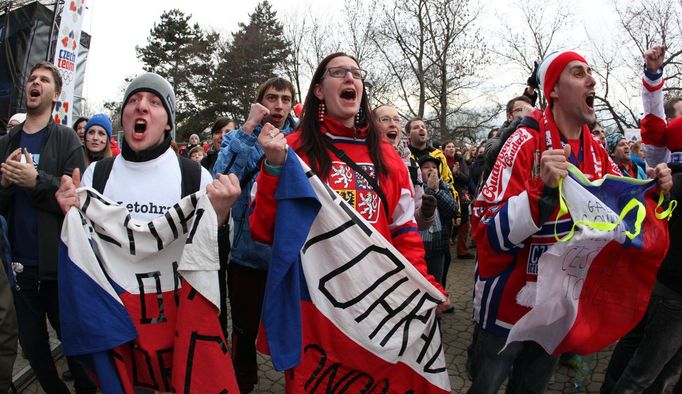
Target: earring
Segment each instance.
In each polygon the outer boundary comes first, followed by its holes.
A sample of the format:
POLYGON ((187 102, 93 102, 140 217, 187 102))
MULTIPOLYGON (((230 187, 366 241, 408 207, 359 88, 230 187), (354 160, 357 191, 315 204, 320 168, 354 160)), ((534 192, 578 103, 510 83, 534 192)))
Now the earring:
POLYGON ((326 108, 324 102, 320 102, 318 106, 318 118, 321 124, 324 120, 324 115, 326 111, 326 108))

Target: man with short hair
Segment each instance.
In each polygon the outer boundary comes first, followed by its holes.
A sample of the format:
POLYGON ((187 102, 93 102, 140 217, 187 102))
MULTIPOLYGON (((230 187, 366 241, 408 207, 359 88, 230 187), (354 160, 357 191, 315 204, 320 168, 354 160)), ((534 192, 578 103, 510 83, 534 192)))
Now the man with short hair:
POLYGON ((429 144, 429 134, 425 123, 421 117, 414 117, 405 125, 405 131, 408 137, 409 147, 413 157, 417 162, 426 155, 437 158, 441 161, 439 170, 442 180, 450 184, 452 190, 454 193, 454 179, 447 163, 447 159, 441 150, 436 148, 429 144))
POLYGON ((606 135, 602 126, 598 121, 595 121, 590 127, 590 132, 591 132, 593 136, 597 138, 604 148, 608 150, 607 146, 606 135))
POLYGON ((218 157, 222 141, 225 134, 235 129, 235 123, 230 118, 220 117, 213 125, 211 129, 212 144, 206 153, 200 164, 210 172, 213 168, 218 157))
MULTIPOLYGON (((532 122, 513 133, 502 148, 491 173, 481 190, 474 205, 472 219, 474 239, 478 247, 478 263, 475 275, 474 298, 474 317, 476 322, 472 360, 473 381, 469 393, 496 393, 507 377, 507 393, 544 393, 557 360, 536 343, 531 341, 511 343, 504 347, 510 330, 534 305, 538 259, 554 241, 554 222, 567 217, 556 218, 559 180, 568 175, 568 161, 577 166, 589 180, 598 180, 609 174, 621 174, 604 149, 589 133, 588 124, 595 121, 594 96, 595 81, 590 67, 582 56, 574 52, 553 52, 545 58, 538 69, 538 80, 549 103, 544 112, 534 111, 532 122)), ((655 169, 659 188, 665 192, 669 191, 672 183, 669 169, 664 164, 655 169)))
POLYGON ((682 116, 682 97, 675 97, 670 99, 665 102, 664 107, 665 114, 668 120, 671 120, 682 116))
MULTIPOLYGON (((45 321, 46 317, 57 333, 61 332, 58 300, 57 273, 58 245, 63 215, 55 199, 55 192, 59 186, 61 176, 85 167, 81 142, 72 129, 55 123, 52 118, 53 105, 60 95, 62 83, 58 70, 50 63, 42 61, 33 67, 25 87, 25 94, 27 113, 25 121, 11 129, 9 133, 0 139, 0 158, 2 175, 0 179, 0 211, 8 221, 13 261, 22 265, 16 274, 16 289, 14 296, 21 346, 44 391, 68 393, 68 388, 59 378, 51 353, 47 328, 45 321)), ((74 377, 77 392, 95 392, 95 386, 87 377, 83 368, 68 357, 69 368, 74 377)))
POLYGON ((260 85, 256 93, 256 100, 251 106, 247 119, 241 128, 231 131, 223 137, 220 153, 213 169, 214 176, 223 173, 235 174, 240 180, 243 192, 232 209, 233 228, 232 246, 228 268, 228 288, 231 310, 233 331, 232 335, 233 347, 232 356, 239 388, 242 393, 251 392, 258 380, 255 342, 258 330, 271 252, 271 247, 253 240, 249 232, 248 209, 251 198, 251 190, 259 172, 264 152, 257 139, 264 125, 270 123, 286 135, 293 131, 295 125, 290 113, 294 103, 295 89, 291 82, 278 76, 269 79, 260 85))
POLYGON ((607 149, 609 154, 614 162, 618 167, 623 176, 639 179, 647 179, 646 173, 643 169, 632 162, 630 152, 630 145, 623 135, 617 132, 613 132, 606 137, 607 143, 607 149))
POLYGON ((401 123, 401 119, 395 107, 388 105, 381 105, 373 110, 376 122, 376 126, 378 130, 387 141, 397 150, 408 170, 413 187, 415 203, 415 220, 420 230, 426 230, 431 227, 435 219, 435 211, 437 202, 435 197, 424 194, 422 178, 418 163, 412 158, 409 150, 402 139, 401 123))
POLYGON ((525 96, 519 96, 512 99, 507 103, 506 108, 506 114, 507 122, 511 123, 515 120, 531 115, 534 109, 531 99, 525 96))

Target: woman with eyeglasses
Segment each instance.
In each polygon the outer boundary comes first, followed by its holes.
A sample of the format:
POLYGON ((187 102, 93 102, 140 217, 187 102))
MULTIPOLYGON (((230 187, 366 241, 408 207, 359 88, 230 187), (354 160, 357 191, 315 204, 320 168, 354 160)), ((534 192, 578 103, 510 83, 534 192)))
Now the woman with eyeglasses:
MULTIPOLYGON (((334 53, 322 60, 315 72, 304 103, 302 118, 297 129, 286 137, 270 124, 264 126, 258 140, 266 153, 263 168, 257 180, 258 187, 255 199, 254 210, 250 218, 251 232, 253 238, 266 243, 272 243, 275 213, 277 208, 274 192, 279 181, 279 173, 286 160, 288 146, 292 148, 320 179, 339 194, 401 253, 438 289, 447 296, 447 291, 427 272, 422 241, 413 218, 414 202, 409 177, 401 158, 390 144, 383 140, 373 121, 364 84, 366 71, 361 69, 354 58, 344 53, 334 53), (375 204, 363 204, 370 197, 375 204), (372 184, 378 185, 379 191, 373 189, 372 184), (373 178, 373 182, 366 179, 373 178)), ((439 311, 447 309, 450 305, 449 300, 438 306, 439 311)))

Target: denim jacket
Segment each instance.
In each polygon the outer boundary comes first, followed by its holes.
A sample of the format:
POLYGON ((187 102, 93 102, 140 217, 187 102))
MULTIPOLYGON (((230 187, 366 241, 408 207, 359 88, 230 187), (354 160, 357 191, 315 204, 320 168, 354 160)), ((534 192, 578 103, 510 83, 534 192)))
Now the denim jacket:
MULTIPOLYGON (((241 194, 232 207, 233 233, 230 259, 230 263, 234 263, 251 268, 265 270, 269 267, 271 251, 270 246, 253 240, 250 234, 248 218, 248 211, 251 198, 251 191, 258 173, 254 171, 264 153, 257 139, 263 126, 259 125, 252 133, 247 133, 241 128, 231 131, 223 137, 219 154, 212 171, 212 175, 225 172, 234 174, 242 181, 246 175, 252 175, 242 190, 241 194)), ((289 116, 281 130, 286 135, 293 131, 293 120, 289 116)))

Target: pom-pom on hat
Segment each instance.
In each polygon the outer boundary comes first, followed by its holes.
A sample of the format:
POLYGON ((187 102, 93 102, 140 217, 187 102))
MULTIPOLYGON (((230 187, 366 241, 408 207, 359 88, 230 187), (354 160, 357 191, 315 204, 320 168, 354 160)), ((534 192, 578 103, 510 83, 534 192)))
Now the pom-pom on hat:
POLYGON ((587 61, 578 53, 571 51, 555 51, 546 56, 538 67, 537 76, 538 83, 543 90, 543 93, 549 105, 551 106, 552 102, 550 94, 559 77, 565 68, 571 61, 577 60, 587 64, 587 61))
POLYGON ((101 127, 105 130, 110 140, 112 136, 112 124, 110 119, 107 115, 103 114, 96 114, 88 121, 84 129, 84 139, 87 134, 87 132, 91 127, 96 125, 101 127))

